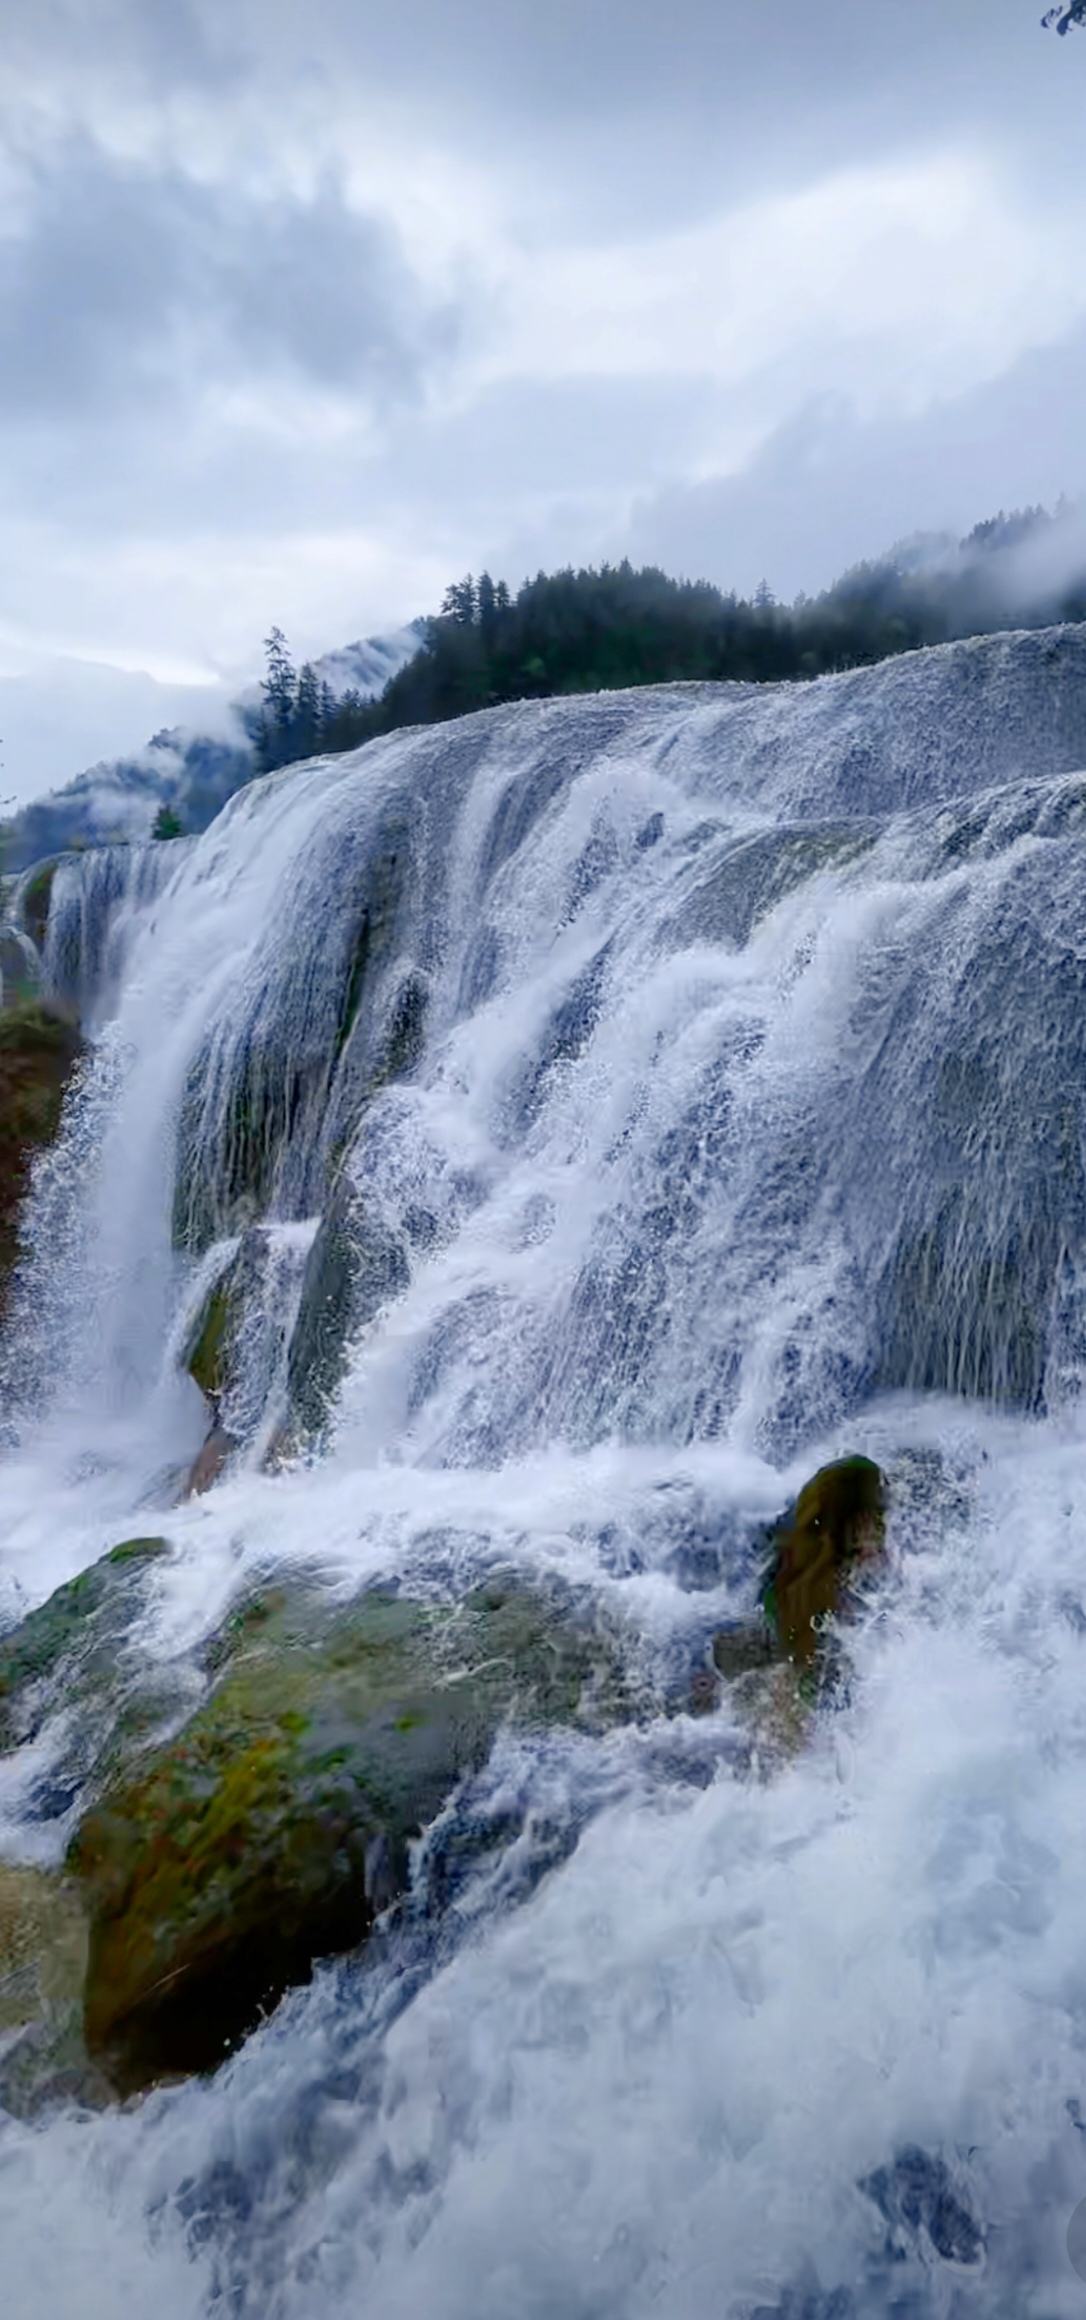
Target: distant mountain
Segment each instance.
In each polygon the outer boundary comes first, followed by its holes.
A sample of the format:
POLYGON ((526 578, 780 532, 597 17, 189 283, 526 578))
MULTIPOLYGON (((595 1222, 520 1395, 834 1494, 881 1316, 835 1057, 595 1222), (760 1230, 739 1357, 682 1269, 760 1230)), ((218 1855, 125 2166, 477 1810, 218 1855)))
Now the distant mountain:
MULTIPOLYGON (((170 806, 189 835, 205 830, 234 791, 252 779, 258 767, 248 727, 261 693, 256 683, 235 704, 233 737, 215 738, 176 727, 158 732, 141 751, 124 758, 95 764, 52 793, 22 808, 4 828, 4 868, 17 873, 46 857, 76 847, 147 839, 160 808, 170 806)), ((338 699, 349 692, 366 700, 377 697, 403 664, 418 651, 423 625, 417 623, 382 636, 356 641, 326 655, 314 664, 318 676, 338 699)))

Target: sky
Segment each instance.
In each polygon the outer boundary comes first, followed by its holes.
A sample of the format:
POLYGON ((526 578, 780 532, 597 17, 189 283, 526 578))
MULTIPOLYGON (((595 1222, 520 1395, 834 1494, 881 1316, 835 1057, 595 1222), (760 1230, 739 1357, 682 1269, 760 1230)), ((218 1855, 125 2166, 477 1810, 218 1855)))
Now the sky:
POLYGON ((787 598, 915 530, 963 531, 998 508, 1086 493, 1086 30, 1061 39, 1041 29, 1042 0, 484 0, 44 0, 0 0, 0 798, 31 796, 177 720, 207 729, 260 666, 262 637, 277 622, 300 659, 436 608, 450 579, 485 568, 514 585, 537 568, 624 555, 749 592, 762 578, 787 598))

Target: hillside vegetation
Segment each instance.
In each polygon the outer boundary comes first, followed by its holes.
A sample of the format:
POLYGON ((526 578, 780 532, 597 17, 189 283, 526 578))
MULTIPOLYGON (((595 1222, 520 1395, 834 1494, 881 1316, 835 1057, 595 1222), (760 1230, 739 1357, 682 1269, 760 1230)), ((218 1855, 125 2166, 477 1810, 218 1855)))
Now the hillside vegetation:
POLYGON ((628 562, 537 575, 512 596, 503 582, 469 576, 449 589, 439 614, 422 624, 421 646, 374 701, 323 700, 311 666, 294 673, 281 631, 271 633, 262 708, 251 723, 254 746, 262 770, 322 751, 343 750, 400 727, 442 721, 510 701, 683 680, 798 681, 882 660, 890 655, 972 634, 1086 618, 1086 550, 1076 554, 1083 529, 1078 511, 1034 508, 982 522, 964 541, 922 538, 851 570, 819 596, 779 605, 764 583, 749 600, 704 581, 675 580, 656 568, 634 569, 628 562))

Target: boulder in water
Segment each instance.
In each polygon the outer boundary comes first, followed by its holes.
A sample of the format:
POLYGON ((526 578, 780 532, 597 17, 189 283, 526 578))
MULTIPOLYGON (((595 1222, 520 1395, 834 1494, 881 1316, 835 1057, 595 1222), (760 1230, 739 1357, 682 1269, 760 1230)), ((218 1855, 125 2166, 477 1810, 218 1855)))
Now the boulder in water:
POLYGON ((88 2057, 82 2035, 82 1995, 88 1932, 79 1896, 72 1883, 55 1871, 0 1862, 0 2106, 9 2113, 29 2117, 53 2101, 102 2102, 111 2091, 88 2057))
MULTIPOLYGON (((867 1457, 851 1455, 825 1466, 803 1487, 796 1501, 770 1535, 771 1566, 762 1601, 761 1619, 717 1632, 713 1645, 714 1666, 726 1681, 752 1687, 761 1705, 772 1698, 771 1722, 778 1726, 786 1698, 775 1678, 768 1684, 769 1673, 790 1661, 804 1679, 813 1676, 818 1658, 820 1633, 826 1621, 846 1609, 850 1586, 859 1570, 879 1557, 884 1542, 886 1491, 880 1468, 867 1457)), ((790 1733, 796 1719, 785 1716, 790 1733)))
POLYGON ((0 1641, 0 1756, 35 1741, 51 1722, 57 1727, 32 1792, 33 1816, 40 1825, 63 1820, 191 1704, 191 1676, 176 1668, 148 1670, 130 1648, 132 1635, 146 1607, 155 1566, 170 1551, 164 1540, 153 1538, 126 1541, 57 1591, 0 1641))
POLYGON ((239 1446, 238 1438, 226 1429, 214 1424, 209 1431, 188 1473, 182 1495, 183 1499, 206 1494, 219 1479, 230 1457, 239 1446))
POLYGON ((450 1609, 374 1591, 332 1616, 308 1595, 275 1596, 244 1606, 214 1655, 218 1682, 209 1699, 179 1735, 114 1787, 81 1823, 69 1864, 81 1881, 91 1920, 84 2020, 88 2048, 124 2092, 167 2074, 214 2068, 291 1985, 309 1980, 314 1961, 355 1948, 408 1879, 408 1847, 463 1777, 481 1766, 500 1722, 598 1720, 625 1707, 612 1655, 523 1586, 490 1585, 450 1609))
POLYGON ((815 1661, 820 1625, 842 1609, 847 1588, 856 1571, 881 1553, 885 1532, 885 1485, 878 1465, 864 1456, 852 1455, 825 1466, 808 1482, 775 1533, 773 1567, 763 1603, 784 1655, 802 1668, 815 1661))

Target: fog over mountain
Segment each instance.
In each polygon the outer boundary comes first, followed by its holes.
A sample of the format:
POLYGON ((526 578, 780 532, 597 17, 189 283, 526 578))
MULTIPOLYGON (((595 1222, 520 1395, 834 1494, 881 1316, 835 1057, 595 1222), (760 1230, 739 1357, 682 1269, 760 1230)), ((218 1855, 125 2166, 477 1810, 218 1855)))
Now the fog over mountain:
MULTIPOLYGON (((508 576, 625 555, 749 594, 764 576, 779 599, 827 587, 836 573, 917 528, 965 534, 981 509, 1054 502, 1085 490, 1086 296, 1081 261, 1086 205, 1086 38, 1042 32, 1040 0, 778 1, 772 9, 701 0, 612 11, 577 0, 466 0, 454 10, 433 0, 251 1, 7 0, 0 71, 4 219, 0 240, 0 674, 79 689, 85 665, 226 692, 277 618, 304 660, 337 635, 370 635, 437 602, 450 574, 485 569, 508 576)), ((120 741, 95 724, 57 777, 182 718, 167 709, 120 741)), ((9 739, 4 790, 25 789, 9 739)))
MULTIPOLYGON (((255 715, 260 699, 259 685, 246 687, 232 704, 220 704, 210 733, 179 725, 159 730, 141 750, 97 763, 17 810, 4 831, 5 865, 14 872, 68 847, 147 839, 160 806, 169 805, 188 834, 204 830, 227 799, 256 770, 251 737, 244 719, 255 715)), ((337 697, 353 690, 366 699, 376 696, 417 646, 418 630, 411 626, 382 637, 360 640, 324 655, 313 665, 337 697)))

